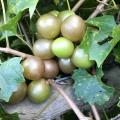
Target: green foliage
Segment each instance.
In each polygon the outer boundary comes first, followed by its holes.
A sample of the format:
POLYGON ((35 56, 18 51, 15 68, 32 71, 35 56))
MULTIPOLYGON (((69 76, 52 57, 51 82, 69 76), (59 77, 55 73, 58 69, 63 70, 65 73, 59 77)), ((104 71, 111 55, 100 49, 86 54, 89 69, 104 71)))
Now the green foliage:
MULTIPOLYGON (((119 63, 120 63, 120 43, 119 42, 114 50, 115 61, 119 63)), ((117 40, 118 39, 120 41, 120 25, 119 25, 115 28, 117 29, 114 29, 113 35, 114 33, 114 38, 117 40)), ((117 42, 117 41, 116 41, 116 42, 117 42)))
POLYGON ((113 95, 114 89, 111 87, 107 86, 103 83, 102 83, 101 79, 103 75, 103 73, 100 67, 99 69, 97 69, 96 75, 92 75, 87 72, 87 71, 83 69, 79 69, 75 70, 72 76, 73 80, 75 81, 74 85, 75 93, 78 99, 82 99, 84 102, 88 102, 90 104, 96 104, 94 103, 101 105, 105 103, 105 102, 109 100, 109 98, 113 95))
POLYGON ((120 39, 120 26, 116 26, 116 24, 113 16, 107 15, 105 15, 101 17, 95 17, 97 18, 88 19, 86 22, 92 27, 88 27, 85 35, 82 42, 81 41, 80 47, 84 49, 85 49, 85 50, 89 55, 90 60, 95 60, 97 64, 98 68, 99 67, 103 64, 104 61, 110 53, 114 47, 118 42, 120 39))
POLYGON ((120 41, 117 46, 114 48, 113 52, 115 57, 115 61, 119 63, 120 63, 120 41))
POLYGON ((120 109, 120 98, 119 96, 119 101, 117 105, 120 109))
POLYGON ((22 47, 23 45, 24 47, 24 43, 18 39, 14 39, 12 43, 11 44, 11 48, 13 49, 17 49, 22 47))
POLYGON ((16 92, 17 86, 17 85, 23 82, 24 82, 23 71, 23 69, 20 63, 21 59, 22 58, 17 57, 13 57, 15 58, 12 58, 2 63, 0 67, 0 99, 5 100, 7 102, 8 102, 10 97, 15 90, 16 92))
POLYGON ((16 113, 10 114, 5 111, 1 106, 0 109, 0 120, 20 120, 18 114, 19 113, 16 113))
POLYGON ((9 18, 6 24, 1 24, 0 29, 0 35, 1 33, 0 38, 0 40, 4 39, 7 33, 7 36, 15 36, 17 33, 17 25, 19 20, 21 19, 23 11, 28 8, 29 8, 30 18, 31 18, 33 14, 35 9, 38 2, 38 0, 31 1, 27 0, 23 1, 19 0, 8 0, 7 3, 7 17, 9 18), (15 15, 13 14, 17 15, 11 18, 10 17, 11 15, 15 15))
POLYGON ((7 22, 6 24, 1 24, 0 29, 0 31, 2 34, 0 38, 0 40, 4 39, 7 33, 7 36, 15 36, 17 33, 17 26, 18 22, 20 19, 22 15, 21 11, 19 14, 18 14, 14 17, 8 21, 7 22))
POLYGON ((19 14, 19 12, 23 11, 28 8, 29 9, 30 17, 31 18, 33 14, 37 4, 39 0, 7 0, 8 6, 8 13, 11 14, 17 14, 15 15, 19 14))
POLYGON ((90 19, 89 19, 85 22, 88 22, 86 23, 92 26, 94 26, 98 28, 100 30, 98 31, 99 33, 103 32, 105 34, 109 35, 109 37, 112 32, 112 30, 116 25, 114 18, 114 16, 109 15, 105 15, 103 16, 94 18, 90 19))
POLYGON ((120 40, 120 25, 118 25, 113 29, 112 34, 113 39, 111 40, 111 44, 113 44, 115 46, 120 40))

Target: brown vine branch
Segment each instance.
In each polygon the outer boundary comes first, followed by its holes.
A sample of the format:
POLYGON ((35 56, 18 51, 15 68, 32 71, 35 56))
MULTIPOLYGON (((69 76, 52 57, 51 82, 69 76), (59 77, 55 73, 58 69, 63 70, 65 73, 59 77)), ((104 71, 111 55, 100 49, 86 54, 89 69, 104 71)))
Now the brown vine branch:
POLYGON ((31 56, 33 56, 22 52, 20 52, 16 50, 14 50, 10 48, 6 48, 0 47, 0 51, 6 53, 11 54, 22 57, 22 58, 26 58, 31 56))
POLYGON ((85 1, 86 0, 79 0, 72 9, 73 12, 76 12, 79 8, 85 1))
POLYGON ((50 85, 58 91, 65 99, 68 103, 69 105, 73 110, 79 119, 80 120, 88 120, 91 119, 85 116, 84 115, 79 109, 76 105, 68 96, 62 89, 61 87, 53 82, 54 81, 49 79, 48 81, 50 85))
POLYGON ((90 105, 93 112, 94 116, 96 120, 101 120, 99 114, 95 105, 90 105))
POLYGON ((103 11, 104 9, 105 4, 110 0, 102 0, 98 6, 97 6, 95 10, 89 17, 90 18, 94 18, 95 17, 103 11))
POLYGON ((106 5, 107 5, 109 4, 102 2, 104 1, 99 0, 95 0, 98 1, 100 3, 102 3, 106 5))

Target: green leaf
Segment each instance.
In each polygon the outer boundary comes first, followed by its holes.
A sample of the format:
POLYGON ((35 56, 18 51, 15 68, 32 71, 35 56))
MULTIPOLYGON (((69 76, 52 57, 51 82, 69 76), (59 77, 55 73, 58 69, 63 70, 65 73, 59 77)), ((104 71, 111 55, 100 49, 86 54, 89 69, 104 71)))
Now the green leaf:
POLYGON ((117 44, 117 47, 116 48, 114 48, 113 52, 115 57, 115 60, 116 62, 120 63, 120 42, 118 43, 118 41, 120 41, 120 25, 119 25, 113 30, 113 38, 114 40, 113 41, 114 43, 113 43, 115 45, 117 44), (117 43, 118 43, 118 44, 117 43))
POLYGON ((0 120, 20 120, 18 114, 19 113, 16 113, 10 114, 5 111, 1 106, 0 109, 0 120))
POLYGON ((30 17, 31 18, 35 10, 37 4, 39 0, 7 0, 8 6, 7 4, 8 8, 8 13, 12 14, 16 14, 16 16, 19 12, 23 11, 28 8, 29 9, 30 17))
POLYGON ((115 61, 119 63, 120 63, 120 41, 117 46, 117 47, 114 48, 113 53, 115 57, 115 61))
POLYGON ((85 35, 82 42, 81 41, 80 47, 84 49, 85 49, 85 50, 89 55, 89 59, 91 60, 95 60, 97 64, 98 67, 100 67, 103 63, 106 58, 110 53, 114 47, 118 42, 120 39, 120 26, 116 26, 116 24, 113 16, 108 15, 104 15, 106 16, 98 17, 91 19, 87 20, 87 23, 92 26, 93 26, 97 27, 95 28, 91 27, 88 27, 85 35), (95 29, 97 28, 98 28, 99 29, 95 29))
MULTIPOLYGON (((116 48, 114 48, 113 52, 115 57, 115 61, 119 63, 120 63, 120 43, 119 42, 116 48)), ((118 39, 120 41, 120 26, 119 24, 113 31, 113 35, 114 37, 113 38, 117 40, 118 39)), ((116 42, 117 42, 117 41, 116 40, 116 42)))
POLYGON ((91 25, 94 26, 98 27, 99 29, 98 33, 99 31, 99 33, 102 32, 108 35, 110 35, 112 32, 112 30, 116 25, 114 18, 112 15, 105 15, 103 16, 90 19, 89 18, 86 22, 91 25))
POLYGON ((21 59, 20 57, 15 57, 13 58, 8 60, 1 64, 0 69, 0 99, 5 100, 7 102, 8 102, 10 97, 14 91, 16 91, 18 84, 19 84, 25 81, 23 74, 23 69, 20 63, 21 59))
POLYGON ((112 44, 116 45, 116 42, 117 44, 120 40, 120 25, 118 25, 113 29, 112 34, 113 39, 111 40, 112 44))
POLYGON ((26 45, 21 41, 18 39, 13 39, 13 40, 11 44, 11 48, 13 49, 22 48, 20 47, 26 45))
POLYGON ((1 40, 5 38, 5 34, 7 34, 7 36, 12 36, 17 34, 17 26, 18 22, 20 19, 22 15, 22 12, 21 12, 14 17, 8 21, 7 22, 6 24, 2 24, 0 27, 0 31, 2 34, 1 38, 0 39, 1 40))
POLYGON ((103 75, 103 73, 100 67, 99 69, 97 69, 96 75, 92 75, 87 72, 87 71, 83 69, 79 69, 75 70, 72 76, 73 80, 75 80, 74 86, 75 92, 76 95, 78 99, 82 99, 85 103, 88 102, 90 104, 96 104, 94 103, 101 105, 105 103, 105 102, 109 100, 109 98, 113 95, 114 89, 111 87, 107 86, 103 83, 102 83, 101 78, 103 75))

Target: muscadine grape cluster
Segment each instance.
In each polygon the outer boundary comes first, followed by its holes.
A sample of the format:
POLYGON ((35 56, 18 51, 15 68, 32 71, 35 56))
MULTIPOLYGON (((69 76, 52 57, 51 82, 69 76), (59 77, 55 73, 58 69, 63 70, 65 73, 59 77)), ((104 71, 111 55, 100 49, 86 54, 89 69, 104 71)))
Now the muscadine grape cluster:
POLYGON ((46 14, 40 16, 36 23, 37 33, 38 31, 37 36, 38 40, 36 40, 33 46, 33 52, 34 56, 32 56, 26 59, 22 62, 22 65, 24 69, 24 74, 25 78, 32 81, 28 86, 28 90, 25 84, 24 89, 22 88, 23 86, 24 85, 19 86, 17 91, 12 96, 10 101, 13 101, 13 98, 16 98, 16 103, 17 102, 22 100, 26 94, 26 92, 28 92, 28 96, 30 100, 36 103, 40 103, 44 101, 50 96, 51 90, 49 84, 44 80, 47 79, 53 79, 58 75, 60 71, 66 74, 71 74, 76 67, 84 68, 87 69, 91 67, 94 63, 93 61, 89 60, 88 54, 85 53, 84 49, 82 49, 78 46, 80 43, 85 33, 86 27, 85 21, 79 16, 77 15, 72 11, 67 10, 60 12, 56 11, 52 11, 46 14), (22 97, 20 93, 19 92, 20 90, 21 89, 25 90, 22 92, 24 93, 22 97), (17 95, 17 98, 16 96, 18 92, 20 95, 20 99, 17 95))

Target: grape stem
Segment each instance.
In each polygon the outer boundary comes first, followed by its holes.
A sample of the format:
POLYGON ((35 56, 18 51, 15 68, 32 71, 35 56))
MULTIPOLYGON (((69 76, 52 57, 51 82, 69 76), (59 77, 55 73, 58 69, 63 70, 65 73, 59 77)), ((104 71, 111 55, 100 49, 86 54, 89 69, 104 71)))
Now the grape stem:
POLYGON ((96 120, 101 120, 99 114, 95 105, 90 105, 93 113, 96 120))
POLYGON ((21 21, 19 24, 21 29, 23 33, 27 43, 31 49, 32 51, 32 45, 29 38, 27 33, 21 21))
POLYGON ((74 6, 72 9, 73 12, 76 12, 80 7, 86 0, 79 0, 74 6))
POLYGON ((68 97, 68 96, 59 85, 55 84, 53 80, 49 79, 48 81, 50 85, 60 93, 65 99, 69 105, 73 110, 79 119, 80 120, 87 120, 92 119, 85 116, 84 115, 79 109, 75 103, 69 98, 71 97, 68 97))
POLYGON ((69 10, 70 12, 71 8, 70 5, 69 0, 67 0, 68 11, 69 10))
MULTIPOLYGON (((106 3, 110 0, 103 0, 101 1, 100 2, 100 3, 89 17, 89 18, 93 18, 97 16, 99 14, 104 10, 104 6, 108 4, 106 3)), ((86 0, 79 0, 72 9, 73 12, 76 12, 85 1, 86 0)))
POLYGON ((109 0, 102 0, 99 5, 98 5, 94 11, 89 17, 89 18, 93 18, 97 16, 99 14, 104 10, 104 6, 106 5, 109 0))
POLYGON ((38 12, 37 7, 35 10, 39 17, 41 16, 39 10, 38 12))
POLYGON ((2 52, 11 54, 22 57, 23 59, 29 57, 33 56, 28 54, 12 49, 7 47, 6 48, 2 47, 0 47, 0 48, 1 53, 2 52))
POLYGON ((19 23, 18 25, 18 29, 20 33, 20 35, 16 34, 16 38, 17 36, 21 41, 22 43, 28 46, 31 51, 32 51, 32 47, 30 46, 29 45, 23 38, 23 36, 19 23))

